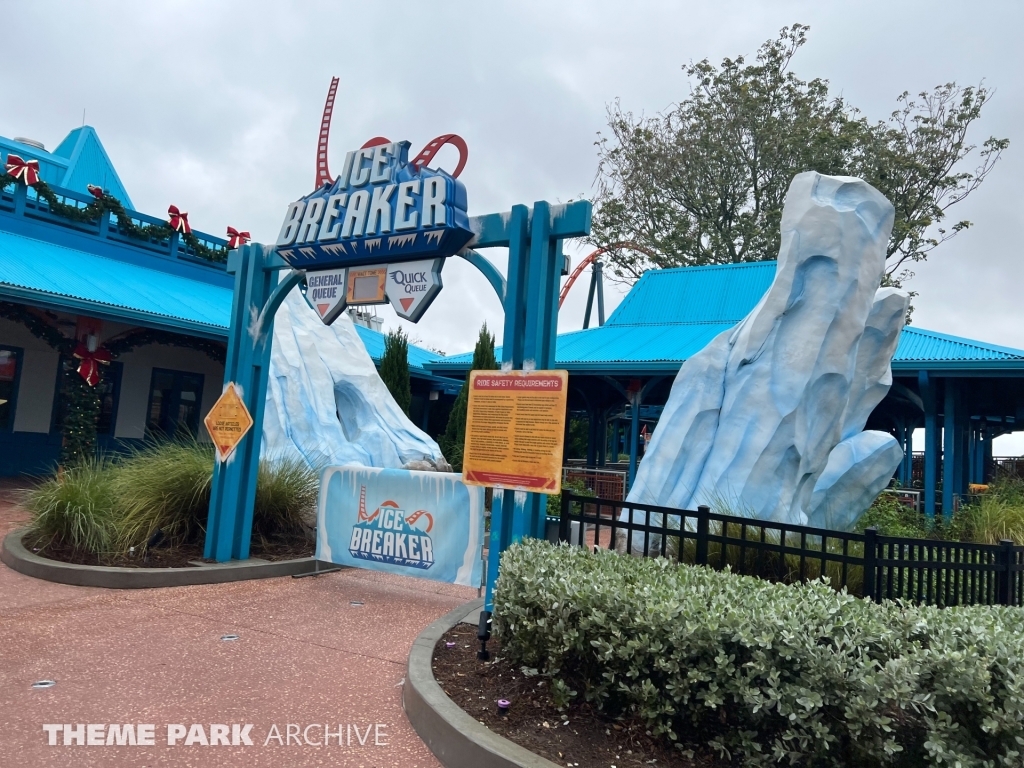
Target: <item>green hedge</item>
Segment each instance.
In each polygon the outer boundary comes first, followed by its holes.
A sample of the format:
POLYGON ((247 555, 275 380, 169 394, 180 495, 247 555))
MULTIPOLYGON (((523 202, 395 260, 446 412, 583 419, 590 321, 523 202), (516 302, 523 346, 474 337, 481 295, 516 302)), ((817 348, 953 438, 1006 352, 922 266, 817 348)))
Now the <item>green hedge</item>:
POLYGON ((1021 766, 1024 760, 1024 610, 1004 607, 934 608, 887 603, 879 605, 835 591, 823 583, 791 586, 653 559, 641 559, 530 540, 514 546, 503 555, 494 598, 495 629, 507 659, 551 677, 550 691, 559 707, 582 699, 613 717, 640 718, 652 732, 686 748, 704 743, 742 765, 861 766, 1021 766))

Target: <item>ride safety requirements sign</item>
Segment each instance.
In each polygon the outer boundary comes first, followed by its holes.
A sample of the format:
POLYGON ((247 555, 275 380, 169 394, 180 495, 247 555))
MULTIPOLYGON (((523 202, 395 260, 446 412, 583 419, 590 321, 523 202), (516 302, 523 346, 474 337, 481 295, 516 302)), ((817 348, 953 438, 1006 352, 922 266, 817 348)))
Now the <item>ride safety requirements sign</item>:
POLYGON ((463 483, 550 494, 560 494, 567 397, 567 371, 549 371, 516 372, 471 371, 463 467, 463 483))

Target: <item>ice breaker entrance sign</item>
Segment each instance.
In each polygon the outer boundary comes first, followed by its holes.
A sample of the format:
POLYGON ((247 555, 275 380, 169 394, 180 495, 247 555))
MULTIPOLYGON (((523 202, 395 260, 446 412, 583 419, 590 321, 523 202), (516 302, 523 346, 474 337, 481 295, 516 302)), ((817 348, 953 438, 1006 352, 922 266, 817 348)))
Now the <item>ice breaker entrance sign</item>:
POLYGON ((399 316, 417 322, 442 287, 440 274, 444 258, 460 252, 474 236, 468 222, 466 186, 444 171, 425 168, 426 160, 408 161, 410 142, 384 142, 347 153, 343 171, 333 182, 289 205, 277 242, 277 253, 290 267, 307 272, 307 300, 327 325, 334 321, 347 303, 365 304, 391 302, 399 316), (382 269, 387 275, 387 293, 353 302, 360 288, 350 276, 355 267, 382 269), (328 284, 321 285, 312 277, 321 270, 333 271, 328 284), (340 290, 331 290, 335 284, 346 285, 345 297, 340 290), (348 279, 338 276, 348 269, 348 279))
POLYGON ((329 467, 322 472, 318 509, 317 560, 425 578, 467 586, 480 586, 483 565, 479 555, 484 534, 483 517, 484 488, 466 487, 455 474, 356 467, 329 467))

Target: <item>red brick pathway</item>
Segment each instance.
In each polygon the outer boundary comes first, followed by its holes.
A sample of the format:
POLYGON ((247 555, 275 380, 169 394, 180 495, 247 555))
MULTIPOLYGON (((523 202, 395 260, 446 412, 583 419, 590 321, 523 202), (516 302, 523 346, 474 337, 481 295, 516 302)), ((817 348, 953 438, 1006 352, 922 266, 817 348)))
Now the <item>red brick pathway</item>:
MULTIPOLYGON (((301 579, 286 578, 158 590, 110 590, 66 586, 32 579, 0 565, 0 764, 7 766, 341 766, 345 768, 413 768, 439 765, 406 721, 400 700, 408 651, 415 636, 432 621, 476 595, 476 590, 357 570, 301 579), (155 725, 156 746, 61 746, 48 746, 43 723, 76 724, 142 723, 155 725), (252 746, 167 745, 167 725, 209 724, 251 724, 252 746), (275 724, 286 742, 289 724, 307 728, 310 741, 322 741, 324 722, 334 733, 342 723, 346 744, 325 746, 267 741, 275 724), (386 746, 374 746, 374 735, 366 736, 366 725, 379 723, 386 746), (33 681, 55 679, 52 689, 32 689, 33 681), (347 726, 356 725, 366 742, 363 746, 347 726), (230 632, 241 639, 226 643, 220 638, 230 632)), ((0 484, 0 536, 19 526, 27 516, 12 500, 13 489, 0 484)))

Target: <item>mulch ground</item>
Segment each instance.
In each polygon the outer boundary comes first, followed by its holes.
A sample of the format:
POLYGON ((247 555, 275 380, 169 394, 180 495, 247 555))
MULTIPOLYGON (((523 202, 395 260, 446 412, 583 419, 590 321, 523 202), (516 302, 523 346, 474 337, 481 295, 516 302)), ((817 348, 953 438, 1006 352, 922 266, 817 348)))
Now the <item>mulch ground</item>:
POLYGON ((585 704, 574 704, 561 713, 549 701, 544 678, 525 676, 501 657, 500 643, 493 639, 487 643, 492 661, 483 663, 475 658, 479 646, 474 625, 459 624, 443 636, 435 649, 433 660, 434 676, 445 692, 458 706, 496 733, 559 765, 568 766, 615 768, 638 766, 665 766, 671 768, 709 768, 720 764, 712 756, 699 753, 689 757, 667 743, 647 736, 641 723, 610 719, 585 704), (496 701, 506 699, 512 703, 505 717, 498 715, 496 701), (455 642, 453 649, 446 646, 447 642, 455 642))
MULTIPOLYGON (((216 561, 205 559, 202 544, 177 547, 161 546, 150 548, 146 553, 137 553, 133 556, 123 555, 97 555, 84 552, 62 545, 50 543, 43 546, 26 540, 25 546, 39 556, 74 564, 141 568, 190 567, 196 562, 212 563, 216 561)), ((278 538, 262 541, 253 540, 249 556, 269 561, 289 560, 313 556, 316 543, 304 537, 278 538)))

